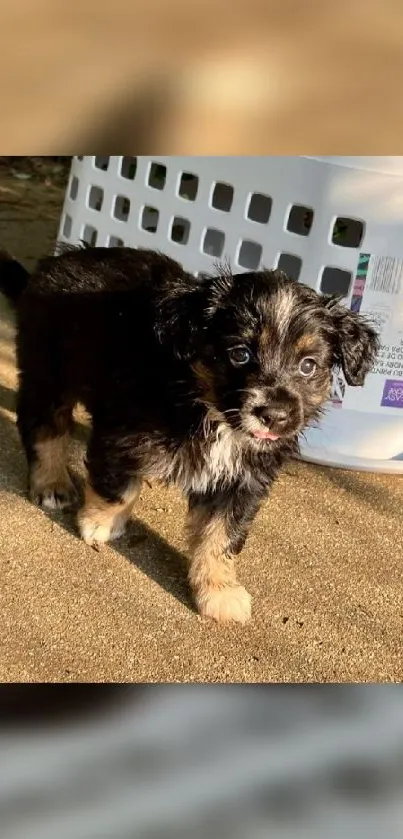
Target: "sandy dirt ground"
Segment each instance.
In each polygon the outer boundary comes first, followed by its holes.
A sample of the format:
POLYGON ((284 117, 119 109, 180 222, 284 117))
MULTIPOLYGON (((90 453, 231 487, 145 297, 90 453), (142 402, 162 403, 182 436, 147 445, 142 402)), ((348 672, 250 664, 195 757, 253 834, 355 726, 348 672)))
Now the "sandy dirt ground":
MULTIPOLYGON (((73 514, 46 514, 30 504, 25 495, 26 468, 15 426, 15 378, 13 318, 6 305, 2 305, 0 312, 0 599, 0 681, 214 682, 401 681, 403 677, 402 645, 403 599, 401 529, 403 482, 399 477, 360 474, 291 463, 260 513, 245 550, 238 562, 239 577, 254 596, 254 616, 248 627, 220 627, 200 619, 193 610, 186 583, 186 547, 183 535, 184 503, 176 491, 146 486, 127 535, 98 553, 78 540, 73 514)), ((57 230, 64 190, 49 179, 20 180, 4 175, 0 175, 0 243, 31 267, 38 257, 52 250, 57 230)), ((78 470, 82 469, 83 428, 79 426, 72 457, 78 470)))

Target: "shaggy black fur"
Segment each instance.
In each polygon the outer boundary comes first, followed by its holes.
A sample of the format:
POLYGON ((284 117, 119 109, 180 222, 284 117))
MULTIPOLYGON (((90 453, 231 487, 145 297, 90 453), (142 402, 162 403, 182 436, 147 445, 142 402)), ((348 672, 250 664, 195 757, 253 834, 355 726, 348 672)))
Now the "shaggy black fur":
POLYGON ((10 302, 15 305, 26 286, 29 278, 29 273, 24 267, 5 251, 0 250, 0 289, 10 302))
MULTIPOLYGON (((172 259, 152 251, 123 248, 72 249, 41 261, 29 281, 24 269, 5 255, 0 256, 0 289, 16 303, 18 331, 17 349, 19 370, 18 425, 32 474, 42 450, 39 445, 67 435, 74 405, 80 401, 91 414, 93 426, 87 456, 89 484, 98 496, 110 503, 123 503, 129 486, 143 478, 156 478, 179 485, 188 498, 190 509, 203 511, 203 532, 207 534, 206 522, 221 519, 227 536, 222 555, 240 552, 252 519, 284 461, 297 450, 297 438, 304 428, 318 417, 329 395, 332 367, 341 366, 349 385, 361 385, 377 354, 378 338, 370 325, 333 299, 295 282, 277 270, 233 275, 226 269, 204 280, 194 278, 172 259)), ((32 495, 40 503, 46 496, 49 506, 65 499, 56 484, 32 495)))

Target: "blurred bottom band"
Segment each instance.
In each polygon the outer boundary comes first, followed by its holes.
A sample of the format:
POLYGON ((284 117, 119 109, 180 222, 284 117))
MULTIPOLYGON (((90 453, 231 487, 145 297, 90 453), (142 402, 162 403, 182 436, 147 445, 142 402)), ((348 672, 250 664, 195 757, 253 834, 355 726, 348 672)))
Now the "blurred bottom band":
POLYGON ((403 818, 403 693, 401 686, 184 685, 160 686, 38 686, 2 688, 3 724, 0 731, 0 753, 5 757, 0 769, 0 821, 5 839, 72 839, 171 839, 213 836, 252 839, 268 836, 332 839, 345 833, 354 836, 400 838, 403 818), (33 713, 34 705, 42 707, 42 717, 33 713))

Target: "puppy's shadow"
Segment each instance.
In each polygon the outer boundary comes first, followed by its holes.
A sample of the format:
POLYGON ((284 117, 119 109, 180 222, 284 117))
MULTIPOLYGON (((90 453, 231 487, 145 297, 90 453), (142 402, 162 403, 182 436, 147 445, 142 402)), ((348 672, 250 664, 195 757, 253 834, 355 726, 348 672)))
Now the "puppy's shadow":
MULTIPOLYGON (((189 609, 194 610, 187 583, 185 556, 174 548, 162 537, 138 519, 135 518, 128 523, 126 534, 112 543, 111 547, 189 609)), ((13 421, 2 413, 1 409, 11 412, 15 412, 15 392, 0 383, 0 489, 23 498, 26 496, 26 465, 25 456, 22 450, 17 429, 13 421)), ((79 539, 76 523, 76 509, 53 512, 46 511, 47 515, 70 534, 79 539)), ((88 428, 76 422, 73 438, 77 447, 85 445, 88 436, 88 428)), ((82 491, 82 477, 79 470, 74 469, 74 477, 80 495, 82 491)), ((88 547, 88 551, 95 550, 88 547)))
MULTIPOLYGON (((128 522, 126 531, 123 536, 109 544, 109 548, 117 552, 190 610, 195 611, 188 588, 186 570, 186 558, 146 524, 135 517, 137 513, 134 509, 133 518, 128 522)), ((55 521, 76 538, 80 539, 77 531, 76 520, 76 510, 70 509, 48 515, 55 521)), ((102 546, 98 549, 87 547, 95 553, 106 549, 102 546)))
POLYGON ((188 608, 195 611, 190 595, 187 580, 185 556, 175 549, 164 539, 143 522, 138 519, 132 519, 128 525, 126 534, 114 544, 114 548, 150 578, 188 608))

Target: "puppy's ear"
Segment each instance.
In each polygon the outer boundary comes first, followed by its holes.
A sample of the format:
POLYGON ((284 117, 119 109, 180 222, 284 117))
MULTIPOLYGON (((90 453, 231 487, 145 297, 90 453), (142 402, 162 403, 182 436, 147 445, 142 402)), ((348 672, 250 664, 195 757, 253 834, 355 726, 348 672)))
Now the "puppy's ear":
POLYGON ((189 361, 199 356, 203 348, 207 345, 209 331, 215 313, 232 287, 233 277, 228 268, 219 266, 215 275, 205 275, 198 279, 190 275, 186 274, 174 281, 170 281, 164 289, 157 303, 157 313, 156 332, 159 342, 170 348, 175 357, 181 360, 189 361))
POLYGON ((325 303, 331 317, 334 328, 334 349, 335 363, 342 368, 348 385, 353 386, 363 386, 366 376, 373 366, 380 346, 379 336, 374 328, 362 316, 349 310, 333 298, 328 298, 325 303))
POLYGON ((197 356, 207 327, 206 322, 206 307, 208 303, 208 290, 205 282, 199 282, 195 280, 187 283, 183 282, 165 289, 157 305, 157 317, 155 327, 156 334, 159 342, 172 352, 177 359, 188 361, 197 356))

